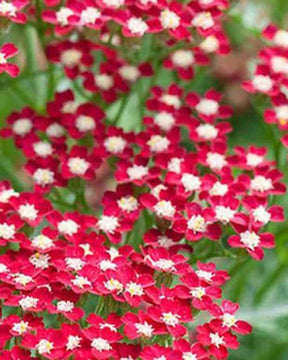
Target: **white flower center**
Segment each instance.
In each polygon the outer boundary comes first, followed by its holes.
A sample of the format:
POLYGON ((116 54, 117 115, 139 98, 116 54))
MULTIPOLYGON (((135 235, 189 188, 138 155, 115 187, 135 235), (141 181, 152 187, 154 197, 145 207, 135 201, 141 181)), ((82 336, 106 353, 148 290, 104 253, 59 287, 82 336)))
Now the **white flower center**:
POLYGON ((50 354, 50 353, 53 348, 54 344, 51 342, 45 339, 41 339, 39 343, 36 346, 36 348, 41 355, 46 353, 50 354))
POLYGON ((29 327, 29 323, 27 322, 21 321, 21 322, 14 324, 12 328, 13 331, 18 333, 20 335, 24 334, 28 329, 29 327))
POLYGON ((125 1, 126 0, 103 0, 103 3, 108 6, 110 7, 114 7, 117 8, 123 5, 124 5, 125 1))
POLYGON ((108 351, 112 349, 108 341, 102 338, 94 338, 91 344, 92 348, 93 346, 97 351, 101 352, 104 351, 108 351))
POLYGON ((159 126, 162 130, 167 131, 168 131, 172 128, 175 123, 175 119, 173 115, 169 113, 165 112, 161 112, 157 114, 154 119, 154 123, 159 126))
POLYGON ((17 8, 11 3, 5 1, 1 1, 0 6, 0 13, 4 15, 13 17, 16 16, 17 8))
POLYGON ((25 296, 27 297, 23 297, 20 301, 19 299, 19 304, 22 308, 24 311, 30 308, 34 308, 36 307, 39 300, 40 299, 29 296, 25 296))
POLYGON ((68 166, 71 173, 77 175, 81 175, 85 174, 88 169, 90 165, 85 159, 78 157, 73 157, 68 160, 68 166))
POLYGON ((76 349, 76 348, 80 347, 81 337, 77 336, 70 335, 69 334, 68 339, 66 346, 67 351, 76 349))
POLYGON ((2 223, 1 225, 0 223, 0 236, 2 239, 9 240, 13 238, 15 234, 16 230, 14 225, 12 224, 10 225, 6 223, 2 223))
POLYGON ((140 75, 140 71, 139 70, 136 66, 128 65, 123 65, 119 70, 119 74, 120 74, 122 78, 130 82, 134 82, 138 79, 140 75))
POLYGON ((70 100, 72 101, 69 101, 65 102, 61 109, 63 113, 75 113, 78 107, 78 104, 74 101, 70 100))
POLYGON ((161 24, 164 29, 176 29, 180 24, 180 18, 175 12, 168 10, 170 9, 166 9, 162 11, 160 15, 160 20, 161 24))
POLYGON ((33 177, 34 181, 39 185, 45 186, 53 183, 55 179, 54 178, 54 172, 48 169, 43 169, 39 168, 34 172, 33 177))
POLYGON ((135 17, 131 17, 127 22, 127 26, 129 30, 132 34, 136 34, 140 36, 143 36, 146 32, 148 30, 148 26, 145 21, 144 21, 140 18, 135 17))
POLYGON ((210 188, 209 194, 211 195, 218 196, 222 196, 226 194, 228 190, 228 186, 225 184, 223 184, 218 181, 217 182, 216 181, 211 189, 210 188))
POLYGON ((202 299, 202 298, 205 294, 205 288, 203 287, 195 287, 197 288, 192 288, 190 292, 190 294, 194 297, 198 299, 202 299))
POLYGON ((27 118, 22 118, 24 119, 19 119, 14 122, 12 126, 12 130, 16 135, 23 136, 30 132, 33 126, 32 122, 31 120, 27 118))
POLYGON ((117 201, 118 206, 123 210, 128 212, 132 212, 136 210, 137 210, 138 206, 138 202, 136 198, 132 196, 125 196, 123 197, 117 201))
POLYGON ((137 330, 137 334, 138 333, 147 337, 151 337, 153 334, 154 330, 153 326, 145 321, 144 323, 135 323, 135 326, 137 330))
POLYGON ((82 52, 76 49, 67 49, 69 50, 65 50, 61 55, 61 57, 60 61, 63 65, 69 67, 73 67, 79 64, 81 60, 82 56, 82 52))
POLYGON ((96 8, 89 6, 86 9, 81 12, 80 20, 80 24, 82 25, 89 24, 94 24, 96 20, 100 18, 101 17, 101 13, 96 8))
POLYGON ((46 236, 42 234, 41 234, 37 236, 32 240, 32 244, 33 246, 42 250, 45 250, 53 246, 53 240, 46 236))
POLYGON ((194 64, 195 59, 192 52, 188 50, 178 50, 174 52, 171 57, 173 64, 178 67, 187 68, 192 65, 194 64))
POLYGON ((213 169, 220 170, 227 164, 227 162, 224 155, 217 153, 209 152, 207 155, 207 162, 209 166, 213 169))
POLYGON ((78 130, 82 132, 93 131, 96 127, 96 125, 94 120, 92 117, 84 115, 79 115, 81 116, 77 117, 76 122, 75 124, 78 130))
POLYGON ((175 265, 173 261, 169 259, 160 259, 156 261, 152 261, 151 259, 153 265, 158 268, 165 271, 166 270, 173 270, 175 265))
POLYGON ((233 315, 228 313, 224 313, 224 315, 222 317, 223 325, 229 327, 229 328, 235 325, 237 321, 237 320, 233 315))
POLYGON ((0 264, 0 274, 3 273, 7 272, 8 270, 7 266, 5 264, 1 263, 0 264))
POLYGON ((68 8, 63 7, 58 11, 56 13, 56 18, 57 20, 61 26, 67 26, 69 23, 68 18, 74 14, 72 10, 68 8))
POLYGON ((251 232, 247 230, 247 231, 244 232, 240 234, 240 241, 247 247, 252 250, 254 250, 260 243, 260 237, 254 232, 253 231, 251 232))
POLYGON ((98 225, 99 229, 105 232, 114 234, 115 231, 119 225, 118 218, 114 216, 112 216, 102 215, 98 222, 98 225))
POLYGON ((279 56, 273 56, 271 60, 271 65, 274 72, 278 73, 282 73, 287 74, 288 72, 288 61, 285 57, 279 56))
POLYGON ((231 209, 231 208, 223 206, 216 206, 215 210, 216 214, 216 219, 225 224, 229 223, 234 216, 236 211, 231 209))
POLYGON ((189 220, 187 224, 187 225, 189 229, 194 231, 195 232, 200 232, 204 233, 206 231, 206 227, 207 227, 205 219, 200 215, 193 215, 189 220))
POLYGON ((281 120, 286 120, 287 122, 288 118, 288 105, 280 105, 282 106, 277 106, 275 109, 276 114, 277 118, 281 120))
POLYGON ((151 190, 151 194, 157 198, 159 198, 160 193, 162 190, 166 190, 167 188, 166 186, 162 184, 159 184, 151 190))
POLYGON ((75 279, 74 279, 71 281, 73 285, 74 285, 82 289, 85 287, 83 286, 90 286, 92 285, 90 281, 85 277, 77 275, 76 275, 75 279))
POLYGON ((12 276, 14 281, 17 283, 22 285, 25 286, 31 282, 33 282, 34 281, 32 277, 31 276, 19 273, 15 273, 17 274, 10 275, 12 276))
POLYGON ((205 38, 205 40, 201 42, 200 47, 203 51, 208 53, 215 52, 218 50, 219 46, 219 42, 217 38, 214 36, 212 35, 205 38))
POLYGON ((60 222, 59 222, 57 227, 59 232, 63 234, 71 236, 75 234, 78 230, 80 226, 74 221, 70 219, 66 219, 68 220, 63 220, 60 222))
POLYGON ((41 157, 46 157, 52 154, 53 153, 53 149, 50 143, 46 142, 43 142, 41 141, 33 144, 33 148, 36 154, 41 157))
POLYGON ((148 168, 144 166, 138 165, 133 165, 133 166, 127 169, 127 173, 129 177, 131 180, 140 179, 147 175, 148 173, 148 168))
POLYGON ((177 314, 173 314, 172 312, 163 313, 163 314, 161 318, 164 323, 169 326, 175 327, 179 322, 180 316, 177 314))
POLYGON ((255 167, 262 163, 263 161, 263 156, 260 156, 256 154, 252 153, 248 153, 247 156, 246 160, 248 165, 254 167, 255 167))
POLYGON ((196 131, 199 137, 204 139, 207 140, 212 140, 216 138, 218 134, 218 129, 212 125, 208 124, 200 124, 196 129, 196 131))
POLYGON ((69 301, 62 300, 57 303, 57 310, 60 312, 71 312, 74 308, 74 303, 70 301, 69 301))
POLYGON ((256 90, 262 91, 263 92, 267 92, 271 90, 273 86, 273 82, 271 78, 269 76, 261 75, 257 75, 253 78, 252 82, 256 90))
POLYGON ((200 12, 194 17, 192 21, 192 25, 196 27, 200 27, 205 30, 206 30, 212 27, 215 23, 213 18, 210 12, 200 12))
POLYGON ((107 74, 99 74, 95 75, 95 82, 98 87, 102 90, 106 91, 111 89, 112 88, 114 84, 114 80, 113 77, 107 74))
POLYGON ((181 172, 181 164, 183 160, 184 159, 173 157, 169 162, 167 168, 168 166, 168 170, 172 172, 179 173, 181 172))
POLYGON ((175 208, 170 201, 162 200, 158 202, 157 203, 154 207, 155 213, 156 211, 157 216, 162 217, 173 217, 175 213, 175 208))
POLYGON ((209 336, 210 334, 210 339, 212 344, 215 345, 218 349, 219 347, 220 346, 225 344, 224 338, 222 337, 217 333, 210 333, 209 336))
POLYGON ((178 96, 169 94, 163 94, 160 100, 166 104, 167 105, 172 106, 177 109, 179 109, 181 105, 181 102, 178 96))
POLYGON ((204 279, 204 280, 209 282, 210 281, 211 281, 213 274, 210 272, 202 270, 197 270, 196 273, 197 274, 199 278, 204 279))
POLYGON ((164 236, 159 236, 157 240, 160 246, 166 248, 170 248, 173 244, 174 246, 174 243, 172 239, 168 238, 169 237, 162 235, 164 236))
POLYGON ((265 208, 265 207, 261 205, 259 206, 253 210, 253 216, 255 220, 264 224, 266 224, 270 221, 271 215, 265 208))
POLYGON ((253 179, 252 178, 251 183, 250 185, 251 189, 256 191, 263 192, 273 189, 273 184, 270 178, 266 178, 260 174, 253 179))
POLYGON ((49 262, 50 258, 49 254, 44 254, 36 253, 29 257, 29 262, 37 268, 44 269, 48 268, 49 266, 49 262))
POLYGON ((168 149, 170 142, 166 137, 159 135, 153 135, 147 143, 150 148, 151 151, 158 153, 158 152, 162 152, 168 149))
POLYGON ((197 356, 196 355, 189 352, 186 352, 182 354, 182 356, 183 360, 197 360, 197 356))
POLYGON ((188 173, 184 173, 182 176, 181 181, 186 191, 195 191, 200 189, 201 185, 201 181, 199 177, 193 175, 188 173))
POLYGON ((214 100, 210 99, 204 99, 201 99, 199 103, 195 107, 198 112, 207 116, 211 115, 215 115, 218 112, 219 106, 218 102, 214 100))
POLYGON ((104 143, 105 149, 114 154, 122 153, 125 148, 127 143, 125 139, 124 139, 120 136, 112 136, 105 139, 104 143))
POLYGON ((68 268, 72 268, 74 270, 78 271, 82 269, 86 262, 79 258, 75 258, 69 257, 67 258, 65 258, 65 262, 68 268))
POLYGON ((105 272, 106 271, 112 269, 110 270, 115 270, 117 266, 116 264, 109 260, 102 260, 99 265, 100 269, 105 272))
POLYGON ((38 211, 33 204, 25 204, 20 206, 18 210, 20 217, 23 219, 31 220, 32 221, 36 219, 38 215, 39 212, 38 211))
POLYGON ((65 131, 64 127, 56 123, 52 123, 52 124, 48 126, 46 130, 46 134, 50 137, 54 137, 58 138, 64 135, 65 131))
POLYGON ((276 45, 279 46, 286 48, 288 47, 288 32, 283 30, 278 30, 275 35, 273 39, 276 45))
POLYGON ((126 285, 125 289, 132 297, 135 296, 140 296, 144 295, 144 291, 141 285, 134 282, 130 282, 126 285))
POLYGON ((19 193, 18 193, 12 189, 7 189, 0 192, 0 202, 5 203, 7 203, 11 197, 16 196, 14 197, 18 197, 19 195, 19 193))

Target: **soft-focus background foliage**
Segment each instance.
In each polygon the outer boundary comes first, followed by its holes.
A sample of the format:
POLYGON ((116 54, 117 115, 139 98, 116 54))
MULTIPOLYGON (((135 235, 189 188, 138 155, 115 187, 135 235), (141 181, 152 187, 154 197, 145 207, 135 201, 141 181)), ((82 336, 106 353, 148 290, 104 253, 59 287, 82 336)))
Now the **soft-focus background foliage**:
MULTIPOLYGON (((285 165, 285 150, 279 146, 279 138, 276 129, 266 126, 261 116, 264 104, 259 98, 250 98, 240 87, 241 81, 249 76, 249 71, 254 65, 257 52, 263 45, 260 38, 260 30, 271 20, 284 27, 288 28, 288 0, 237 0, 233 6, 226 24, 228 33, 234 46, 234 50, 229 56, 216 59, 208 70, 203 71, 185 88, 194 89, 202 93, 210 87, 214 87, 224 92, 225 98, 235 109, 233 120, 234 131, 230 138, 230 144, 234 146, 252 144, 269 147, 270 158, 277 156, 283 172, 285 165)), ((228 298, 241 303, 241 315, 255 326, 253 334, 244 339, 241 349, 228 358, 232 360, 288 360, 288 232, 286 223, 268 228, 277 234, 277 249, 268 253, 265 261, 258 263, 251 259, 236 263, 234 260, 214 259, 225 265, 234 277, 225 289, 228 298)), ((69 81, 65 80, 60 70, 47 65, 46 61, 34 28, 30 26, 20 26, 14 25, 8 35, 0 23, 1 42, 12 41, 21 49, 18 61, 22 72, 19 78, 13 80, 1 74, 0 85, 0 117, 1 125, 9 112, 21 109, 24 105, 32 105, 40 112, 44 111, 45 102, 52 97, 55 82, 59 84, 58 89, 62 90, 69 86, 69 81)), ((0 179, 9 179, 18 190, 29 187, 25 175, 21 170, 22 159, 11 141, 1 141, 0 150, 0 179)), ((128 105, 120 120, 120 125, 127 129, 138 129, 140 121, 137 98, 131 97, 128 105)), ((157 79, 158 84, 167 85, 167 75, 163 69, 157 79)), ((286 208, 286 217, 288 212, 288 197, 279 200, 286 208)), ((117 113, 119 104, 115 104, 112 109, 108 109, 108 114, 117 113)), ((104 187, 107 178, 103 177, 98 186, 104 187)), ((147 56, 143 40, 143 57, 147 56)), ((82 96, 78 89, 78 97, 82 96)))

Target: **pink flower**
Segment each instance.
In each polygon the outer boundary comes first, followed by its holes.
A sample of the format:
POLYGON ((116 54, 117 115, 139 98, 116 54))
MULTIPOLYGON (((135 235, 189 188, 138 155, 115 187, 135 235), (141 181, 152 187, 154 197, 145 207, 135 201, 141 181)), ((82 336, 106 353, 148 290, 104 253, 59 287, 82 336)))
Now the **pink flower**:
POLYGON ((19 73, 19 69, 17 65, 6 62, 8 61, 6 60, 16 55, 18 51, 14 44, 10 43, 5 43, 0 49, 0 74, 4 72, 5 72, 12 77, 17 77, 19 73))

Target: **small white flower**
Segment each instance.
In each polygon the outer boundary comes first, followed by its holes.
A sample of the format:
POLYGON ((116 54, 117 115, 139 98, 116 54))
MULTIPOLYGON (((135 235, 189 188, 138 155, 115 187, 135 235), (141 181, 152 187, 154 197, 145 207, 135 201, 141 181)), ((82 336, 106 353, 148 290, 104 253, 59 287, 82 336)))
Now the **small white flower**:
POLYGON ((223 325, 229 327, 229 328, 235 325, 237 321, 237 319, 233 315, 228 313, 224 313, 224 315, 222 317, 223 325))
POLYGON ((210 12, 200 12, 193 18, 192 23, 193 26, 202 28, 202 29, 206 30, 214 26, 215 22, 210 12))
POLYGON ((13 5, 13 4, 6 1, 1 1, 0 6, 0 13, 4 15, 13 17, 16 16, 17 11, 17 7, 13 5))
POLYGON ((205 98, 204 98, 199 101, 199 102, 195 107, 197 111, 198 112, 204 115, 209 116, 214 115, 218 112, 219 108, 219 103, 216 101, 211 99, 205 98))
POLYGON ((80 343, 82 339, 81 337, 77 336, 70 335, 69 334, 68 339, 66 346, 67 351, 73 350, 79 347, 80 347, 80 343))
POLYGON ((22 335, 27 331, 29 327, 29 323, 24 321, 20 321, 19 323, 15 323, 12 328, 12 330, 20 335, 22 335))
POLYGON ((275 34, 273 40, 277 46, 279 46, 284 48, 288 48, 288 32, 284 30, 278 30, 275 34))
POLYGON ((102 260, 99 264, 100 269, 105 272, 105 271, 110 270, 115 270, 117 266, 116 264, 109 260, 102 260))
POLYGON ((159 126, 161 130, 168 131, 172 128, 176 121, 173 115, 169 113, 165 112, 161 112, 157 114, 154 119, 154 123, 159 126))
POLYGON ((185 189, 185 190, 190 192, 199 190, 201 186, 201 181, 199 177, 192 174, 186 173, 184 173, 181 178, 181 182, 183 185, 185 189))
POLYGON ((75 101, 71 100, 72 101, 66 101, 62 107, 61 111, 66 114, 67 113, 75 113, 78 107, 78 105, 75 101))
POLYGON ((46 254, 36 253, 29 257, 29 262, 37 268, 44 269, 48 268, 49 266, 49 262, 50 258, 49 254, 46 254))
POLYGON ((82 132, 84 132, 93 131, 96 127, 95 121, 92 117, 84 115, 81 115, 77 117, 75 124, 78 130, 82 132))
POLYGON ((164 235, 163 236, 159 236, 157 240, 160 246, 165 248, 169 248, 173 245, 175 244, 173 240, 164 235))
POLYGON ((121 197, 121 199, 117 201, 118 206, 123 210, 127 212, 132 212, 136 210, 137 210, 138 206, 138 202, 136 198, 132 196, 123 196, 125 197, 121 197))
POLYGON ((212 35, 205 38, 205 40, 200 43, 200 47, 204 52, 209 53, 213 53, 217 51, 219 47, 219 42, 217 38, 214 36, 212 35))
POLYGON ((204 287, 196 287, 191 289, 190 294, 194 297, 198 299, 202 299, 202 297, 206 294, 205 289, 204 287))
POLYGON ((279 73, 287 74, 288 72, 288 61, 285 57, 279 56, 273 56, 271 60, 271 66, 274 72, 279 73))
POLYGON ((253 216, 255 220, 262 223, 262 224, 266 224, 270 221, 271 215, 265 208, 265 207, 261 205, 259 206, 253 210, 253 216))
POLYGON ((247 164, 248 166, 255 167, 262 163, 264 159, 263 156, 258 155, 253 153, 248 153, 246 158, 247 164))
POLYGON ((33 144, 33 148, 36 154, 41 157, 45 157, 44 158, 52 154, 53 152, 53 148, 50 143, 44 141, 40 141, 33 144))
POLYGON ((210 282, 212 278, 213 274, 211 272, 202 270, 197 270, 196 273, 197 274, 199 278, 203 279, 208 282, 210 282))
POLYGON ((70 301, 69 301, 62 300, 57 303, 57 310, 60 312, 72 312, 72 311, 74 308, 74 303, 70 301))
POLYGON ((209 189, 209 193, 210 195, 219 196, 224 196, 228 191, 228 185, 220 183, 218 180, 217 183, 216 181, 210 190, 209 189))
POLYGON ((16 197, 20 196, 18 195, 20 194, 12 189, 5 189, 0 192, 0 202, 5 203, 9 202, 9 199, 14 196, 16 197))
POLYGON ((169 171, 174 172, 179 174, 181 171, 181 164, 183 161, 183 159, 175 157, 171 158, 169 162, 167 167, 169 171))
POLYGON ((46 250, 53 246, 53 240, 45 235, 41 234, 33 238, 32 243, 33 246, 42 250, 46 250))
POLYGON ((276 116, 279 120, 284 122, 285 120, 287 123, 288 119, 288 105, 282 105, 275 107, 275 110, 276 116))
POLYGON ((64 135, 65 134, 65 130, 63 126, 62 126, 57 123, 53 123, 49 125, 46 130, 46 134, 50 137, 53 137, 58 138, 64 135))
POLYGON ((125 289, 132 297, 135 296, 140 296, 144 295, 144 291, 142 286, 141 285, 134 282, 130 282, 126 285, 125 289))
POLYGON ((128 65, 124 65, 119 69, 119 73, 122 78, 130 82, 135 82, 139 77, 141 75, 139 70, 136 66, 128 65))
POLYGON ((65 257, 65 262, 67 266, 67 267, 77 271, 81 270, 84 267, 85 263, 82 259, 73 257, 67 257, 66 259, 65 257))
POLYGON ((93 285, 91 283, 86 277, 82 276, 76 275, 75 279, 72 280, 71 283, 76 286, 80 288, 81 290, 82 288, 83 290, 84 286, 89 286, 93 285))
POLYGON ((29 296, 25 296, 27 297, 23 297, 20 301, 19 299, 19 304, 22 308, 25 311, 29 309, 37 307, 37 305, 39 300, 40 299, 29 296))
POLYGON ((207 140, 212 140, 216 138, 218 134, 218 129, 212 125, 210 124, 201 124, 196 128, 196 132, 200 138, 207 140))
POLYGON ((220 170, 226 165, 227 165, 227 162, 224 155, 214 152, 209 152, 207 155, 207 160, 206 160, 211 169, 220 170))
POLYGON ((163 94, 160 99, 163 102, 167 105, 169 106, 173 106, 174 108, 179 109, 181 105, 181 101, 178 96, 169 94, 163 94))
POLYGON ((216 206, 215 210, 216 214, 216 219, 221 222, 225 224, 229 223, 235 215, 236 211, 231 209, 231 208, 223 206, 216 206))

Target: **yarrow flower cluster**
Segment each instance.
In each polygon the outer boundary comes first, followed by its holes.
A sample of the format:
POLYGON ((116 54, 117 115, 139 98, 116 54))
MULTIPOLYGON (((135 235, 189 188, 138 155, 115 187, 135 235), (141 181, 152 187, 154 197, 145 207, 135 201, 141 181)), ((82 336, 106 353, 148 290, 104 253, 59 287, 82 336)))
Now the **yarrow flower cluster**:
MULTIPOLYGON (((227 54, 230 46, 221 26, 223 12, 229 5, 227 0, 199 0, 186 3, 162 0, 103 0, 67 1, 47 0, 40 19, 48 34, 52 25, 58 38, 44 46, 50 66, 58 66, 69 80, 66 91, 56 91, 41 113, 28 105, 21 110, 12 112, 0 132, 1 138, 11 138, 25 158, 24 168, 33 187, 20 192, 7 181, 0 181, 0 296, 2 304, 0 359, 40 359, 190 360, 227 359, 230 349, 238 349, 238 335, 248 335, 253 327, 236 315, 239 305, 222 297, 222 288, 229 280, 229 274, 211 260, 216 256, 262 260, 265 249, 274 248, 274 235, 267 230, 268 223, 284 221, 283 208, 272 203, 275 196, 284 194, 286 189, 282 181, 283 175, 267 157, 267 149, 263 147, 229 147, 227 138, 232 129, 230 122, 232 108, 224 104, 220 92, 210 88, 204 95, 189 89, 189 82, 197 72, 198 67, 208 65, 210 53, 227 54), (132 116, 123 111, 131 98, 139 100, 141 124, 130 131, 119 123, 119 117, 132 116), (105 170, 110 180, 98 204, 92 195, 100 191, 95 185, 105 170), (167 86, 157 82, 157 73, 161 67, 165 69, 169 82, 167 86), (143 49, 139 43, 146 40, 152 50, 150 56, 140 56, 143 49), (192 35, 196 35, 197 40, 191 48, 192 35)), ((27 1, 0 1, 0 15, 16 22, 25 22, 27 17, 21 12, 27 1)), ((252 82, 269 93, 276 83, 268 90, 265 75, 252 82)), ((10 44, 2 49, 4 61, 12 52, 10 44)), ((5 63, 2 70, 14 75, 11 66, 5 63)), ((274 79, 282 83, 286 77, 278 74, 274 79)))

